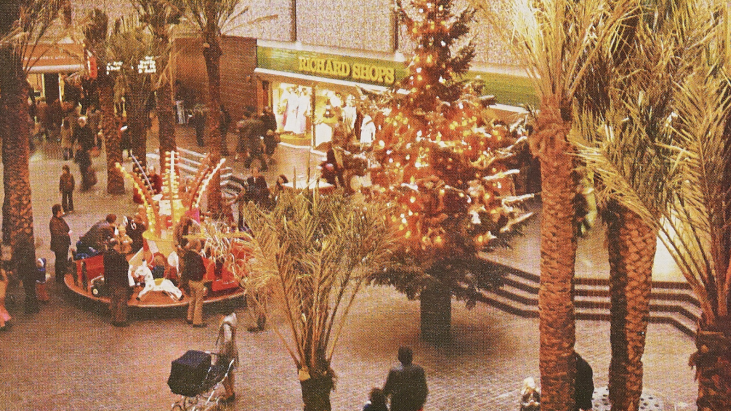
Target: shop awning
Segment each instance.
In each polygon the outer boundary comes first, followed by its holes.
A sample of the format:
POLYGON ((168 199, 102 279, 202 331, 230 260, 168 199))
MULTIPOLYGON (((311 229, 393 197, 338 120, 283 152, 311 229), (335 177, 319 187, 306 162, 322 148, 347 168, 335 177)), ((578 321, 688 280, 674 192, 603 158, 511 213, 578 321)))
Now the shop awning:
POLYGON ((54 44, 53 45, 43 44, 38 44, 34 50, 31 56, 27 59, 26 64, 33 64, 29 73, 64 73, 75 72, 83 70, 84 66, 82 58, 83 54, 83 49, 81 45, 72 43, 54 44))
POLYGON ((360 88, 370 91, 376 91, 380 92, 388 89, 386 87, 348 81, 320 77, 296 73, 286 72, 261 68, 256 68, 254 72, 257 77, 264 80, 283 82, 288 82, 311 87, 321 85, 331 89, 336 89, 351 93, 357 93, 360 88))

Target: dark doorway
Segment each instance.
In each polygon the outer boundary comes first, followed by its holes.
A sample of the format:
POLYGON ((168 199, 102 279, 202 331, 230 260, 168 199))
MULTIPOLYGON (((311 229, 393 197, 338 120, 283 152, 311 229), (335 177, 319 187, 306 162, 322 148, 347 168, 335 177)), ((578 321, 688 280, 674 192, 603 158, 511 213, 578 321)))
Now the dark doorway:
POLYGON ((46 101, 50 103, 59 98, 59 77, 58 73, 44 73, 44 93, 46 97, 46 101))

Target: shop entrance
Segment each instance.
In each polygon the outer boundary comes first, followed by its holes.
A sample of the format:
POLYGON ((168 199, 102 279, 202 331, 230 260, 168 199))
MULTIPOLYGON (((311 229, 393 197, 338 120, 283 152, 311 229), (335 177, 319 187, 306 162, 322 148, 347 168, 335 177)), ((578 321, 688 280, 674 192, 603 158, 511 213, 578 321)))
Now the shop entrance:
POLYGON ((58 73, 43 73, 44 94, 48 103, 52 102, 60 98, 59 87, 59 77, 58 73))

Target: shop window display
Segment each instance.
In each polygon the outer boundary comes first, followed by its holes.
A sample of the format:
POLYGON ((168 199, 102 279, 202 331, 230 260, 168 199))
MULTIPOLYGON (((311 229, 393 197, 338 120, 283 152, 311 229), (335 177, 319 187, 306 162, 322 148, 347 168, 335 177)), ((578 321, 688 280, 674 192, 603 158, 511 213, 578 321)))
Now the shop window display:
POLYGON ((316 148, 322 148, 333 141, 333 136, 341 131, 352 140, 367 144, 372 141, 375 128, 371 119, 363 115, 357 108, 355 95, 318 87, 310 87, 288 83, 277 83, 272 89, 272 97, 273 105, 276 109, 276 114, 279 131, 283 134, 310 140, 316 148), (314 113, 312 101, 314 93, 314 113), (312 132, 315 136, 312 142, 312 132))
POLYGON ((297 135, 305 135, 309 129, 308 126, 311 120, 311 109, 310 105, 312 89, 309 87, 298 86, 290 84, 282 83, 279 88, 279 100, 277 103, 279 119, 277 119, 283 131, 289 133, 297 135))

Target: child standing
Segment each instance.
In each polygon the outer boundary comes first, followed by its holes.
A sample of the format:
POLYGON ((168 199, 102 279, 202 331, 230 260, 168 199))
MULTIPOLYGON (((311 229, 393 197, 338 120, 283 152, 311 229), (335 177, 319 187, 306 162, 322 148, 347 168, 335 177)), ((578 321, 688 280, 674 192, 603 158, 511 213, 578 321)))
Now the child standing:
POLYGON ((122 224, 117 228, 118 234, 116 237, 120 245, 120 252, 123 254, 130 254, 132 251, 132 245, 133 241, 131 237, 126 233, 126 224, 122 224))
POLYGON ((63 156, 64 160, 69 160, 73 158, 74 154, 72 148, 72 129, 68 121, 65 117, 61 122, 60 133, 61 146, 63 150, 63 156))
POLYGON ((6 293, 9 281, 9 277, 4 269, 0 268, 0 331, 4 331, 10 328, 8 323, 11 319, 11 317, 6 309, 5 304, 6 293))
POLYGON ((386 403, 386 398, 383 392, 380 388, 374 388, 370 391, 369 400, 364 406, 363 411, 389 411, 386 403))
POLYGON ((75 188, 75 181, 74 176, 70 173, 70 169, 68 165, 63 165, 62 169, 62 173, 60 177, 59 184, 59 190, 62 195, 62 207, 65 213, 74 212, 73 196, 73 192, 75 188))
POLYGON ((36 261, 37 276, 36 283, 36 294, 39 302, 47 303, 50 299, 46 290, 46 258, 38 258, 36 261))

